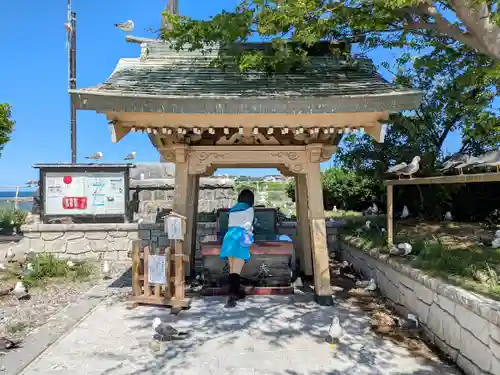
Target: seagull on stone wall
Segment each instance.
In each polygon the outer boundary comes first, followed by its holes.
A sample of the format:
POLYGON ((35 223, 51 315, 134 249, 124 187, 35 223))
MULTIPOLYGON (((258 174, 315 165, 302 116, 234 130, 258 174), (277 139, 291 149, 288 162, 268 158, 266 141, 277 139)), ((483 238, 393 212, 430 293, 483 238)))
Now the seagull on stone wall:
POLYGON ((134 23, 132 20, 128 20, 128 21, 115 24, 114 26, 121 30, 125 32, 129 32, 133 31, 134 27, 134 23))
POLYGON ((130 153, 123 159, 126 160, 131 160, 135 159, 136 153, 135 151, 130 153))
POLYGON ((89 159, 98 160, 102 158, 103 157, 103 153, 101 152, 96 152, 98 153, 88 156, 84 157, 87 159, 89 159))

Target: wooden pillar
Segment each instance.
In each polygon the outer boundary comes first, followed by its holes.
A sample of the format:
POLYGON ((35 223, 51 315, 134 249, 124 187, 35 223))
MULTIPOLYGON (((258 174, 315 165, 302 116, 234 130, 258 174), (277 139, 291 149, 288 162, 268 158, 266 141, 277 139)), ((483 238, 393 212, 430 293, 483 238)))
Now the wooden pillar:
POLYGON ((296 197, 297 219, 297 242, 300 256, 301 272, 307 277, 312 277, 313 273, 313 269, 311 247, 311 241, 310 224, 308 218, 308 206, 307 187, 306 174, 300 174, 295 177, 296 185, 296 197))
POLYGON ((321 146, 311 145, 308 151, 308 164, 306 170, 306 180, 309 212, 309 217, 313 262, 315 299, 318 304, 329 306, 333 305, 333 301, 330 280, 329 257, 324 209, 322 185, 320 168, 321 152, 321 146))
POLYGON ((387 185, 387 237, 388 235, 387 240, 388 246, 392 245, 393 243, 393 238, 394 234, 393 232, 394 228, 393 223, 393 186, 391 185, 387 185))
MULTIPOLYGON (((189 196, 190 180, 188 160, 188 150, 187 146, 182 146, 174 149, 175 157, 175 183, 173 205, 173 211, 183 216, 187 217, 185 241, 183 241, 183 253, 186 255, 190 255, 191 240, 192 236, 189 230, 193 217, 189 214, 188 207, 189 196)), ((189 269, 189 265, 185 268, 189 269)))
POLYGON ((185 271, 187 275, 193 276, 195 263, 194 265, 195 258, 196 244, 197 215, 198 211, 199 185, 199 175, 189 175, 188 180, 188 190, 187 195, 188 199, 187 208, 186 236, 185 241, 186 247, 185 254, 189 256, 190 262, 186 266, 185 271))

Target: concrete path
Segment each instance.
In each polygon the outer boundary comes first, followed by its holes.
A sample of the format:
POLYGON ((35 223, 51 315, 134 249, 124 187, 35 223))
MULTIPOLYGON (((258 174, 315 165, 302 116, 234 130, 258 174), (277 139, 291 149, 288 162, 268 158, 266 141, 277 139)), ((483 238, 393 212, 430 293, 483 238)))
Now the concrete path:
POLYGON ((169 315, 167 310, 141 306, 133 310, 126 310, 124 304, 110 299, 102 303, 72 330, 54 344, 23 371, 23 375, 45 374, 100 375, 178 374, 189 375, 218 374, 265 375, 278 374, 312 374, 316 375, 337 374, 398 375, 459 374, 456 369, 438 362, 432 362, 411 356, 407 351, 389 342, 378 338, 369 330, 369 318, 341 301, 336 307, 321 307, 311 302, 307 296, 295 296, 251 297, 231 311, 222 307, 223 299, 215 297, 195 300, 191 309, 176 316, 169 315), (149 346, 152 336, 151 322, 155 315, 192 334, 187 340, 167 343, 159 352, 153 353, 149 346), (333 349, 323 340, 334 312, 339 316, 346 333, 339 348, 333 349))

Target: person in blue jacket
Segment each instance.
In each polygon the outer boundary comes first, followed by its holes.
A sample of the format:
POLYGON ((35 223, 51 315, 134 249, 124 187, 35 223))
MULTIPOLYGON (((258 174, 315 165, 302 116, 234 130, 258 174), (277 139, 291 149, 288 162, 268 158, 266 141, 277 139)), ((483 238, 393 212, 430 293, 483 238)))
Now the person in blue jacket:
POLYGON ((227 308, 235 307, 237 300, 244 298, 244 294, 240 289, 240 274, 245 262, 250 261, 250 247, 254 241, 253 232, 254 210, 254 195, 252 191, 248 189, 243 189, 238 196, 238 202, 230 209, 229 214, 228 230, 224 237, 220 253, 220 258, 228 260, 230 274, 228 279, 229 285, 229 296, 226 305, 227 308))

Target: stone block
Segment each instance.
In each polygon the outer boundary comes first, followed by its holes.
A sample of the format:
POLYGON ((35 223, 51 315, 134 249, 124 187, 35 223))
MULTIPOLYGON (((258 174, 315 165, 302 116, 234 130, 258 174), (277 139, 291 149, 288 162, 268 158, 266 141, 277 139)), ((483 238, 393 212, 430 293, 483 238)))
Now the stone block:
POLYGON ((500 359, 500 343, 495 340, 491 337, 490 338, 489 343, 489 347, 494 357, 495 356, 499 361, 500 359))
POLYGON ((455 310, 455 316, 460 325, 469 331, 472 332, 475 337, 481 341, 487 346, 489 342, 489 324, 485 319, 457 304, 455 310))
POLYGON ((81 239, 85 237, 85 232, 81 232, 80 231, 76 232, 67 232, 65 236, 66 240, 70 241, 72 240, 81 239))
POLYGON ((67 243, 67 248, 66 252, 69 254, 79 255, 87 253, 93 250, 90 248, 89 240, 85 239, 81 239, 79 240, 72 241, 67 243))
POLYGON ((441 295, 436 293, 435 298, 436 303, 443 309, 449 313, 449 314, 454 315, 455 313, 456 304, 454 302, 447 298, 441 295))
POLYGON ((127 251, 131 249, 131 246, 132 240, 131 240, 127 238, 116 238, 114 242, 110 243, 109 243, 108 247, 109 251, 127 251))
POLYGON ((468 359, 461 354, 458 354, 457 358, 456 363, 467 375, 486 375, 481 369, 468 359))
POLYGON ((151 238, 151 231, 149 230, 140 230, 138 234, 138 237, 142 240, 150 240, 151 238))
POLYGON ((413 289, 416 294, 418 298, 428 305, 431 305, 434 299, 434 291, 433 291, 425 286, 417 282, 413 282, 413 289))
POLYGON ((89 240, 105 240, 108 236, 108 232, 104 231, 95 231, 89 232, 91 231, 87 232, 85 237, 89 240))
MULTIPOLYGON (((432 332, 440 339, 444 340, 443 327, 442 322, 446 317, 446 312, 442 309, 435 303, 433 303, 430 308, 429 314, 428 316, 427 325, 432 332)), ((448 318, 452 318, 451 316, 448 318)))
MULTIPOLYGON (((417 298, 416 303, 416 307, 414 311, 415 313, 418 317, 419 321, 424 322, 422 323, 427 324, 430 310, 430 306, 421 300, 417 298)), ((418 296, 417 292, 415 294, 418 296)))
POLYGON ((45 241, 53 241, 64 237, 65 233, 63 232, 42 232, 41 235, 41 239, 45 241))
POLYGON ((123 238, 128 236, 128 232, 124 231, 112 231, 108 232, 109 237, 114 238, 123 238))
POLYGON ((154 199, 153 192, 154 191, 145 190, 143 190, 139 192, 139 198, 140 202, 152 201, 154 199))
POLYGON ((23 234, 24 238, 29 239, 37 239, 41 238, 41 232, 23 232, 23 234))
POLYGON ((43 249, 45 249, 43 251, 50 253, 65 253, 67 249, 67 244, 68 242, 64 239, 57 239, 57 240, 45 242, 43 249))
POLYGON ((110 245, 109 241, 105 240, 89 240, 88 245, 89 248, 94 252, 104 252, 109 250, 113 250, 114 249, 110 249, 110 245))
POLYGON ((227 199, 225 200, 231 199, 233 195, 233 191, 229 189, 216 189, 215 192, 215 199, 227 199))
POLYGON ((491 338, 492 339, 499 343, 500 343, 500 327, 490 322, 489 325, 490 334, 491 338))
POLYGON ((492 359, 490 373, 493 375, 500 375, 500 359, 494 356, 492 356, 492 359))
POLYGON ((412 289, 407 288, 404 284, 400 283, 398 288, 401 294, 400 301, 406 308, 413 312, 416 312, 417 308, 417 296, 413 291, 412 289))
POLYGON ((461 328, 461 336, 459 349, 461 354, 471 361, 482 370, 486 372, 490 370, 491 366, 491 353, 488 349, 488 347, 479 340, 470 332, 467 329, 461 328))

